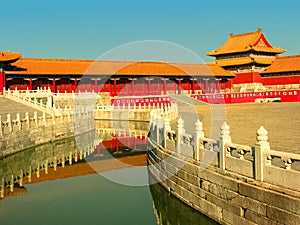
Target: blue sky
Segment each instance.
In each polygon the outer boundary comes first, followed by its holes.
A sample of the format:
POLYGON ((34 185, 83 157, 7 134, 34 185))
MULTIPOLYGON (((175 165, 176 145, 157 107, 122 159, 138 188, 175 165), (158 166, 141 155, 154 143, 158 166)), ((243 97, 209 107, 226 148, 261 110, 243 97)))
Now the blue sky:
POLYGON ((229 33, 240 33, 254 31, 261 27, 264 33, 273 46, 287 49, 289 51, 284 55, 300 54, 300 46, 299 42, 300 32, 300 15, 299 11, 300 2, 295 0, 278 1, 258 0, 247 1, 243 0, 185 1, 172 1, 154 0, 150 1, 124 0, 109 0, 61 1, 55 0, 49 1, 35 0, 17 1, 1 1, 1 22, 0 49, 4 51, 9 50, 22 52, 23 57, 94 59, 115 47, 130 42, 145 40, 162 40, 176 43, 190 49, 206 61, 213 59, 205 56, 205 52, 220 47, 228 37, 229 33))

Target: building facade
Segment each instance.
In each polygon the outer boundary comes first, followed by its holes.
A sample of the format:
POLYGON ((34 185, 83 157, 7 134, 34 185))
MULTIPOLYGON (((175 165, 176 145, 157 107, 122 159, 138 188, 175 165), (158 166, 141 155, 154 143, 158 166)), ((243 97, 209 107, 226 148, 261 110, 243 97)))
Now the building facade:
POLYGON ((148 62, 110 61, 88 60, 54 59, 22 58, 20 53, 0 52, 0 90, 6 89, 31 90, 43 88, 50 88, 52 92, 75 92, 82 91, 109 92, 111 96, 154 95, 173 93, 202 94, 240 92, 245 90, 245 86, 250 86, 254 84, 263 90, 270 89, 299 88, 300 80, 300 55, 290 56, 279 56, 285 49, 273 47, 264 35, 261 29, 257 31, 243 34, 230 34, 228 40, 219 48, 206 54, 215 57, 215 61, 205 64, 195 64, 148 62))

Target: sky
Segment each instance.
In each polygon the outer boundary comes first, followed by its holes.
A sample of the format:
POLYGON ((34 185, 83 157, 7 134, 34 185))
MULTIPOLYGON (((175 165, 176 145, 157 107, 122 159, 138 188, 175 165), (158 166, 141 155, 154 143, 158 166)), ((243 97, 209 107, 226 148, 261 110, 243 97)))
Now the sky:
POLYGON ((283 1, 273 0, 217 0, 209 1, 195 0, 191 1, 187 0, 183 1, 155 0, 148 1, 136 0, 95 0, 73 1, 53 0, 49 1, 37 0, 25 0, 5 1, 1 0, 0 5, 0 50, 5 51, 9 50, 21 52, 23 57, 48 58, 95 59, 121 45, 133 42, 147 40, 158 40, 166 42, 170 42, 190 50, 205 61, 213 61, 212 57, 207 57, 205 53, 221 46, 226 40, 231 32, 240 33, 255 31, 260 27, 267 38, 273 46, 287 49, 286 55, 300 54, 300 15, 299 11, 300 2, 296 0, 287 0, 283 1))

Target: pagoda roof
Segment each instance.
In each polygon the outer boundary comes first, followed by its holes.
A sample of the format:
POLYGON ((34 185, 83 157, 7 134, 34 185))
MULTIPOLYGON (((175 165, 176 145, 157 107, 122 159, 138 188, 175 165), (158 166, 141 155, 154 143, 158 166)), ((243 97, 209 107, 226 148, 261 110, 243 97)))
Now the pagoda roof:
POLYGON ((235 75, 215 64, 193 64, 175 63, 153 62, 141 62, 119 61, 88 60, 55 59, 25 58, 23 58, 12 64, 12 69, 6 71, 7 74, 20 75, 94 75, 102 75, 139 76, 207 76, 230 77, 234 77, 235 75))
POLYGON ((265 37, 261 29, 258 29, 258 31, 241 34, 236 34, 230 33, 229 37, 225 43, 219 48, 210 52, 205 53, 209 56, 214 56, 235 53, 246 52, 252 50, 259 52, 273 53, 276 54, 282 53, 286 51, 285 49, 277 48, 273 47, 265 37))
POLYGON ((250 57, 233 58, 218 60, 216 60, 216 64, 223 67, 224 66, 229 66, 242 65, 255 63, 259 64, 268 65, 272 64, 272 63, 274 60, 274 58, 255 57, 248 56, 250 57))
POLYGON ((300 71, 300 55, 291 55, 293 56, 288 56, 276 57, 273 63, 260 74, 282 73, 289 72, 293 72, 300 71))
POLYGON ((15 52, 11 53, 13 52, 8 51, 6 52, 0 51, 0 63, 12 63, 16 61, 20 58, 21 58, 21 53, 15 52))

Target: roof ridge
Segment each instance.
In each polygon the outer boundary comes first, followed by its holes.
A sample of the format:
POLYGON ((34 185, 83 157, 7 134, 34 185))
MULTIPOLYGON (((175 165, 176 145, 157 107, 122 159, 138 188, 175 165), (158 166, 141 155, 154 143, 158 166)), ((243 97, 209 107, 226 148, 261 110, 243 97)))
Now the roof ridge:
POLYGON ((284 56, 280 56, 276 59, 287 58, 295 58, 300 57, 300 54, 296 54, 298 55, 290 55, 284 56))
POLYGON ((117 60, 106 60, 94 59, 96 60, 88 59, 74 59, 56 58, 22 58, 23 61, 29 61, 33 60, 38 61, 49 61, 56 62, 60 61, 65 62, 77 62, 75 61, 82 62, 98 62, 117 63, 142 63, 149 64, 156 63, 163 64, 182 65, 206 65, 206 63, 190 63, 172 62, 153 61, 135 61, 117 60))
POLYGON ((262 29, 260 28, 257 29, 259 30, 250 32, 237 34, 230 33, 230 37, 236 37, 249 35, 254 34, 262 34, 262 29))

